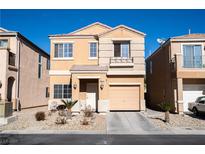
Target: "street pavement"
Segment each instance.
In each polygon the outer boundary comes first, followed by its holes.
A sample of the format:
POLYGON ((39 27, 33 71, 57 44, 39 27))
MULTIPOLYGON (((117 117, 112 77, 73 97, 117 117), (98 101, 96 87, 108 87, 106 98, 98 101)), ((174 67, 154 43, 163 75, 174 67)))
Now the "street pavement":
POLYGON ((205 143, 205 135, 127 135, 107 134, 109 135, 103 134, 100 135, 96 134, 29 134, 1 134, 0 137, 0 144, 8 145, 204 145, 205 143))

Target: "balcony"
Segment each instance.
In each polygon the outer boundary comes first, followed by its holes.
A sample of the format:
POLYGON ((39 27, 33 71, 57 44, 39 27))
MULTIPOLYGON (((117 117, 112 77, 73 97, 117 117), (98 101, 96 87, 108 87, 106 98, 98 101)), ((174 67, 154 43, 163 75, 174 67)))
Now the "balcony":
POLYGON ((205 78, 205 56, 198 56, 186 57, 181 54, 176 54, 174 58, 171 61, 172 72, 176 72, 176 76, 180 78, 205 78))
POLYGON ((113 57, 111 58, 110 59, 110 67, 133 67, 134 65, 134 61, 132 56, 132 58, 118 57, 113 57))

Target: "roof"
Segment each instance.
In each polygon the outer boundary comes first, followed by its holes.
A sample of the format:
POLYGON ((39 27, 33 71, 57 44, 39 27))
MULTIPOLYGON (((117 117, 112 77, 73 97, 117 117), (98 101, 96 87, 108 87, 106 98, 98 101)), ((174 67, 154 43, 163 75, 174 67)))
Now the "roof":
POLYGON ((73 65, 70 70, 73 71, 107 71, 108 70, 107 66, 92 65, 73 65))
POLYGON ((145 36, 146 34, 137 30, 127 26, 123 25, 119 25, 110 30, 105 32, 105 33, 100 34, 100 36, 104 36, 103 35, 115 30, 119 28, 124 28, 130 30, 134 32, 142 35, 145 36))
POLYGON ((205 34, 199 33, 194 33, 196 34, 192 33, 194 34, 189 34, 185 35, 172 37, 172 39, 205 39, 205 34))
POLYGON ((4 32, 8 32, 10 31, 2 27, 0 27, 0 30, 4 32))
POLYGON ((146 34, 130 27, 123 25, 119 25, 113 28, 107 25, 103 24, 99 22, 96 22, 94 23, 79 29, 73 32, 72 32, 65 34, 57 34, 49 35, 49 37, 57 37, 72 36, 99 36, 97 35, 86 35, 80 34, 82 35, 76 34, 75 33, 87 28, 88 28, 94 25, 100 25, 109 29, 109 30, 98 35, 101 36, 110 32, 119 28, 125 28, 141 35, 145 36, 146 34))
POLYGON ((95 25, 99 25, 105 27, 109 29, 111 29, 113 28, 109 26, 99 22, 95 22, 95 23, 90 24, 84 27, 69 33, 63 34, 53 34, 48 36, 51 37, 56 37, 71 36, 96 36, 94 35, 84 35, 74 34, 76 33, 83 30, 93 26, 95 25))
POLYGON ((50 55, 42 49, 35 44, 20 33, 16 31, 10 31, 4 28, 0 27, 0 31, 1 30, 4 32, 0 32, 0 36, 19 36, 17 37, 22 39, 34 47, 42 53, 47 56, 50 57, 50 55))
POLYGON ((99 22, 94 22, 96 23, 93 23, 84 27, 70 33, 68 34, 73 34, 88 28, 94 26, 95 25, 99 25, 106 28, 111 29, 113 28, 109 26, 99 22))

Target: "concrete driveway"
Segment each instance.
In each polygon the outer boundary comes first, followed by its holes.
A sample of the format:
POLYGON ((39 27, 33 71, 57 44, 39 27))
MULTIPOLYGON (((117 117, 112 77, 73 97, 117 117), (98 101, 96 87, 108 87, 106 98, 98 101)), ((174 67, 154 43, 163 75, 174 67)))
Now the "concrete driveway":
POLYGON ((144 115, 139 112, 111 112, 107 114, 107 133, 110 134, 155 134, 160 133, 160 130, 158 129, 151 123, 149 121, 144 115))

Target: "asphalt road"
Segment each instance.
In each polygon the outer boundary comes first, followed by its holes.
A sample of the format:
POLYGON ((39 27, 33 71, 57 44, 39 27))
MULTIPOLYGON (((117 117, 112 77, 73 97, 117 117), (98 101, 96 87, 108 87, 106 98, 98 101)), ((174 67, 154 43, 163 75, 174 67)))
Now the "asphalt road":
POLYGON ((25 134, 1 134, 0 137, 0 144, 22 145, 204 145, 205 143, 205 135, 114 135, 110 134, 108 135, 86 134, 88 135, 82 134, 31 134, 33 135, 25 134))

